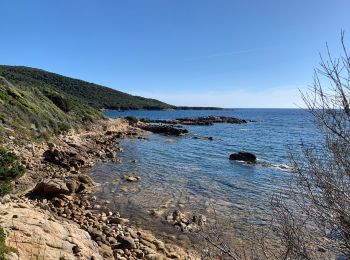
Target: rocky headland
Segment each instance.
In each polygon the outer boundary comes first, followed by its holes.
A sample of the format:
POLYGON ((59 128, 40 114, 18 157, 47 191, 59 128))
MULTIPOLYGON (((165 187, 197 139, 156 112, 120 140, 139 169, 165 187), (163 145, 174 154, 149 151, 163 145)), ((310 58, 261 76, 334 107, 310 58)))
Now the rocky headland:
POLYGON ((182 126, 191 125, 210 126, 219 123, 242 124, 254 121, 231 117, 219 116, 208 116, 206 117, 197 117, 185 118, 167 119, 169 120, 158 119, 140 118, 140 119, 133 117, 126 117, 125 119, 129 121, 129 123, 135 127, 154 133, 166 135, 181 136, 190 132, 182 126))
POLYGON ((181 118, 171 119, 169 120, 153 119, 144 118, 140 119, 141 122, 146 123, 169 124, 172 125, 212 125, 216 123, 222 123, 241 124, 251 122, 253 121, 247 120, 246 120, 233 117, 219 116, 207 116, 205 117, 201 117, 181 118))

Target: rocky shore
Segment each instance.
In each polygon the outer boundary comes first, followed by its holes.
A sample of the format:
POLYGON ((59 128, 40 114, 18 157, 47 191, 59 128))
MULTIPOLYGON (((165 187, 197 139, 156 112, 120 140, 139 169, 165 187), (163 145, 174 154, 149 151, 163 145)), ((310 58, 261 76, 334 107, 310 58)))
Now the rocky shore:
POLYGON ((140 119, 133 117, 126 117, 125 119, 129 121, 130 124, 138 128, 154 133, 166 135, 181 136, 190 132, 182 126, 187 125, 192 125, 209 126, 218 123, 243 124, 254 121, 236 118, 232 117, 218 116, 206 116, 208 117, 203 117, 181 118, 165 120, 159 119, 140 118, 140 119))
POLYGON ((135 228, 130 224, 128 219, 122 217, 119 213, 108 210, 108 201, 100 202, 93 196, 93 191, 98 185, 88 176, 83 173, 85 169, 100 161, 106 161, 119 162, 118 154, 122 149, 117 145, 119 140, 123 138, 141 138, 147 128, 137 127, 128 120, 120 119, 103 120, 83 130, 72 131, 66 135, 54 138, 50 142, 36 143, 20 140, 11 139, 7 144, 7 148, 17 153, 21 158, 27 170, 26 174, 16 181, 13 194, 2 197, 0 207, 0 219, 7 235, 7 244, 17 252, 12 254, 10 259, 117 259, 198 259, 196 253, 158 240, 149 232, 135 228))
POLYGON ((183 128, 179 126, 171 125, 164 125, 152 124, 148 124, 140 123, 142 124, 138 124, 138 127, 146 131, 148 131, 154 133, 166 135, 179 136, 184 135, 188 133, 188 130, 183 128))
POLYGON ((153 119, 149 119, 145 118, 140 119, 141 122, 146 123, 168 124, 175 125, 212 125, 216 123, 222 123, 241 124, 250 122, 252 121, 232 117, 218 116, 208 116, 206 117, 200 117, 184 118, 180 118, 168 120, 153 119))

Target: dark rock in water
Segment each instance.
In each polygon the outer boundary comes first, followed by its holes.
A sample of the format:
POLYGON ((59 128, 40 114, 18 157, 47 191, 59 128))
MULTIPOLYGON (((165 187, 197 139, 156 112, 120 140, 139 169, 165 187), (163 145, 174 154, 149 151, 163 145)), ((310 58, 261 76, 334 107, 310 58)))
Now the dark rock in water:
POLYGON ((124 178, 126 181, 131 182, 136 182, 140 180, 142 178, 138 176, 129 175, 125 175, 124 178))
MULTIPOLYGON (((232 117, 218 116, 209 116, 205 117, 181 118, 168 120, 156 119, 143 118, 139 119, 134 125, 144 130, 159 134, 172 135, 178 136, 188 133, 188 131, 180 126, 183 125, 192 125, 209 126, 215 123, 220 123, 241 124, 251 122, 249 121, 232 117)), ((207 137, 208 140, 213 140, 212 137, 207 137)), ((197 136, 192 138, 197 139, 197 136)), ((130 123, 131 119, 128 119, 130 123)))
POLYGON ((180 136, 188 133, 188 130, 180 127, 169 125, 151 124, 139 124, 138 127, 144 130, 149 131, 153 133, 168 135, 180 136))
POLYGON ((210 140, 211 141, 215 139, 212 137, 205 137, 193 136, 192 139, 201 139, 210 140))
POLYGON ((240 152, 232 154, 231 154, 229 158, 231 160, 242 161, 250 163, 255 163, 257 158, 254 154, 247 152, 240 152))
POLYGON ((126 116, 125 119, 128 120, 129 124, 132 125, 137 124, 139 120, 135 117, 131 116, 126 116))

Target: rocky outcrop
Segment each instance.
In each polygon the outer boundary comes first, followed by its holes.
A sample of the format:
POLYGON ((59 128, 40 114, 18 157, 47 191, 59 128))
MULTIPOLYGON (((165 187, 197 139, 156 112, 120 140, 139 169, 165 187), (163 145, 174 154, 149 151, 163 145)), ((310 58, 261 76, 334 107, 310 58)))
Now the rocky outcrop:
POLYGON ((254 154, 247 152, 237 152, 239 153, 234 153, 230 155, 229 159, 232 160, 239 161, 243 161, 249 163, 255 163, 257 158, 254 154))
POLYGON ((168 124, 177 125, 175 124, 186 125, 208 125, 206 126, 212 125, 215 123, 221 123, 240 124, 244 123, 253 122, 246 120, 232 117, 218 116, 208 116, 206 117, 202 117, 184 118, 180 118, 168 120, 151 119, 143 118, 139 120, 142 122, 147 123, 168 124))
POLYGON ((170 125, 154 124, 140 123, 142 124, 137 124, 137 128, 138 127, 146 131, 159 134, 168 135, 179 136, 184 135, 188 133, 188 130, 178 126, 170 125))
POLYGON ((7 232, 7 236, 6 241, 7 245, 18 251, 18 253, 13 253, 9 257, 10 260, 44 259, 51 260, 64 259, 68 260, 81 259, 91 259, 100 260, 105 259, 100 253, 98 244, 92 240, 88 232, 83 230, 76 224, 63 219, 59 219, 55 217, 47 211, 36 207, 26 201, 20 202, 12 202, 5 204, 0 204, 1 225, 7 232))
MULTIPOLYGON (((188 133, 187 129, 181 127, 181 125, 200 125, 209 126, 215 123, 223 123, 238 124, 247 123, 252 121, 240 119, 232 117, 218 116, 209 116, 205 117, 181 118, 167 120, 142 118, 140 119, 133 117, 126 117, 126 118, 131 126, 140 128, 140 129, 154 133, 166 135, 171 135, 178 136, 183 135, 188 133)), ((209 137, 208 140, 213 140, 212 137, 209 137)))
POLYGON ((86 165, 87 160, 86 158, 88 157, 85 153, 81 152, 65 150, 56 148, 54 144, 50 143, 49 145, 50 149, 46 150, 43 155, 46 161, 53 163, 69 168, 71 167, 80 168, 86 165))
POLYGON ((31 192, 31 194, 46 197, 54 197, 62 194, 65 195, 84 191, 88 188, 95 186, 95 184, 89 176, 83 175, 79 175, 78 177, 74 176, 71 176, 67 178, 56 178, 52 179, 44 180, 38 183, 31 192))
MULTIPOLYGON (((12 259, 29 259, 33 258, 56 259, 93 259, 167 259, 171 258, 184 259, 198 259, 195 253, 186 250, 172 244, 165 244, 149 233, 142 230, 137 230, 131 227, 128 219, 121 217, 118 212, 110 212, 106 201, 97 202, 91 194, 89 188, 94 186, 94 182, 87 176, 81 173, 82 169, 90 166, 99 161, 119 161, 117 154, 122 150, 118 145, 118 140, 127 137, 135 137, 144 131, 131 126, 123 119, 102 121, 86 130, 74 131, 67 135, 59 137, 48 144, 43 143, 39 144, 33 143, 12 147, 23 158, 22 162, 27 169, 27 173, 15 182, 15 192, 23 195, 29 192, 28 197, 22 197, 14 202, 7 198, 0 201, 10 205, 5 211, 10 218, 5 221, 3 226, 8 235, 7 244, 16 248, 20 254, 12 259), (11 215, 14 208, 18 208, 24 209, 31 208, 30 211, 17 212, 12 216, 17 219, 25 226, 15 225, 11 215), (32 249, 37 249, 41 253, 36 256, 32 249), (34 215, 33 211, 37 213, 42 215, 34 215), (17 234, 14 230, 20 230, 17 234), (41 237, 45 241, 40 241, 41 237)), ((139 180, 136 175, 130 181, 139 180)))
POLYGON ((177 256, 178 259, 198 259, 193 252, 189 252, 172 244, 166 244, 156 238, 148 232, 131 227, 129 220, 120 216, 118 212, 113 212, 108 209, 108 205, 98 201, 90 195, 86 194, 78 197, 68 196, 64 195, 47 200, 43 199, 36 202, 38 207, 48 210, 56 215, 70 220, 78 224, 80 228, 88 232, 92 239, 96 242, 99 247, 99 253, 105 259, 168 259, 177 256))
POLYGON ((53 196, 61 194, 68 194, 72 193, 68 187, 65 181, 60 179, 49 179, 38 183, 33 190, 32 193, 33 194, 44 196, 53 196))
POLYGON ((17 152, 22 159, 22 163, 27 169, 26 174, 17 180, 15 189, 17 193, 21 191, 24 193, 34 188, 36 184, 42 180, 46 180, 60 178, 64 179, 72 175, 76 175, 81 174, 82 170, 100 161, 111 161, 117 163, 121 160, 117 154, 123 150, 118 145, 118 140, 129 137, 134 137, 145 132, 140 129, 130 126, 126 120, 120 119, 112 119, 110 120, 105 120, 91 126, 90 129, 80 129, 76 133, 75 129, 66 135, 53 138, 49 143, 24 143, 20 145, 11 144, 12 146, 8 148, 17 152))

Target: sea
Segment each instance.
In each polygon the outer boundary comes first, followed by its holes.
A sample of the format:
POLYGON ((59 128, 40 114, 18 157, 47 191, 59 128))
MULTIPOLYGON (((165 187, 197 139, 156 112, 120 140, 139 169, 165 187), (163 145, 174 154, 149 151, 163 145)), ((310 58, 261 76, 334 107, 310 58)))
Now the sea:
POLYGON ((165 221, 165 217, 177 209, 189 215, 202 214, 235 230, 235 234, 244 234, 253 225, 264 226, 271 220, 271 198, 277 195, 288 199, 292 169, 290 161, 290 151, 299 153, 302 145, 318 145, 322 138, 310 114, 305 109, 225 109, 223 110, 213 110, 129 111, 107 111, 106 116, 113 118, 132 116, 139 118, 166 119, 206 116, 229 116, 253 121, 246 124, 236 124, 220 123, 209 126, 185 126, 190 133, 186 136, 165 136, 157 134, 146 135, 144 139, 133 138, 120 140, 118 145, 124 149, 119 155, 122 159, 122 163, 103 162, 97 164, 89 170, 91 177, 102 184, 96 194, 98 201, 107 201, 110 207, 118 210, 122 216, 129 218, 134 225, 144 229, 149 229, 168 239, 182 240, 188 244, 186 236, 165 221), (256 164, 249 164, 229 160, 229 155, 241 151, 255 153, 258 159, 256 164), (130 174, 142 177, 137 183, 126 182, 123 176, 130 174))

